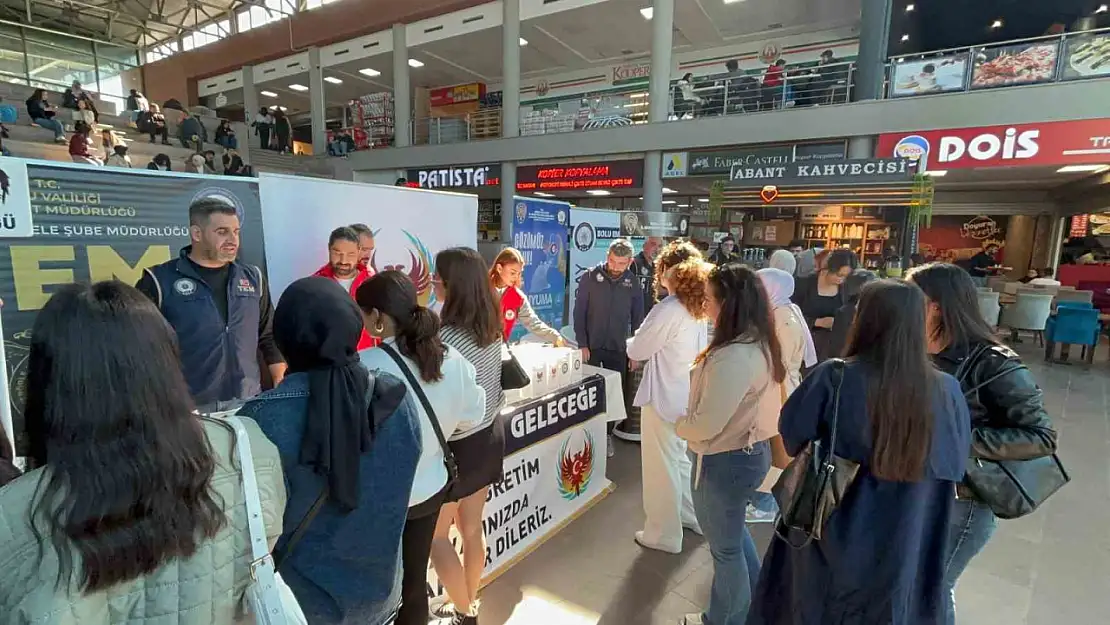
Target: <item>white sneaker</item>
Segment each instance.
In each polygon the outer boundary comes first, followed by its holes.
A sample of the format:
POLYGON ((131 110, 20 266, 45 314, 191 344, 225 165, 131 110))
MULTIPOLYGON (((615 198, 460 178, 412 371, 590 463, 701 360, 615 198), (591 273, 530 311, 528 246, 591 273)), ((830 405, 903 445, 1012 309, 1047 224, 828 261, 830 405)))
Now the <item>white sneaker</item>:
POLYGON ((681 547, 675 548, 645 541, 643 531, 637 531, 634 535, 635 541, 642 547, 671 554, 677 554, 681 553, 681 547))
POLYGON ((759 510, 750 504, 748 504, 746 510, 746 522, 750 524, 757 524, 772 523, 776 517, 776 513, 759 510))

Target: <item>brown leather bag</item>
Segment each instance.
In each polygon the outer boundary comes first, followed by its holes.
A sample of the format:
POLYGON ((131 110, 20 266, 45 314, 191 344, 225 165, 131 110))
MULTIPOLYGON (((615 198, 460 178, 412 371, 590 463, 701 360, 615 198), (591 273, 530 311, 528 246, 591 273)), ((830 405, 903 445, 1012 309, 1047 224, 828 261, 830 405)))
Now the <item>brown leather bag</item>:
MULTIPOLYGON (((792 459, 787 452, 781 436, 776 434, 769 441, 772 457, 772 466, 781 470, 786 468, 790 463, 792 459)), ((780 384, 781 404, 785 405, 787 398, 785 383, 780 384)))

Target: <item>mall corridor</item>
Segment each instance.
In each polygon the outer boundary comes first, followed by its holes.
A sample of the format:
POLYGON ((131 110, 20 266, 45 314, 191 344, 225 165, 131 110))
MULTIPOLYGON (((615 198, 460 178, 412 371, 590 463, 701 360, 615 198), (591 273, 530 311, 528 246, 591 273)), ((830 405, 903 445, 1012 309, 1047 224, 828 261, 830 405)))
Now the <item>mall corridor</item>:
MULTIPOLYGON (((1080 365, 1044 365, 1043 352, 1027 342, 1018 346, 1045 392, 1047 405, 1059 430, 1061 457, 1072 476, 1072 483, 1052 498, 1044 509, 1026 519, 1001 523, 993 540, 965 574, 958 589, 959 625, 1086 625, 1105 622, 1110 611, 1110 536, 1105 529, 1110 518, 1110 368, 1102 350, 1095 365, 1087 371, 1080 365)), ((684 614, 696 611, 708 598, 711 561, 703 540, 687 532, 685 552, 676 557, 639 548, 631 537, 642 521, 638 449, 622 442, 608 474, 617 487, 609 497, 494 582, 484 592, 482 625, 674 625, 684 614)), ((770 525, 756 525, 752 530, 761 552, 771 538, 770 525)))

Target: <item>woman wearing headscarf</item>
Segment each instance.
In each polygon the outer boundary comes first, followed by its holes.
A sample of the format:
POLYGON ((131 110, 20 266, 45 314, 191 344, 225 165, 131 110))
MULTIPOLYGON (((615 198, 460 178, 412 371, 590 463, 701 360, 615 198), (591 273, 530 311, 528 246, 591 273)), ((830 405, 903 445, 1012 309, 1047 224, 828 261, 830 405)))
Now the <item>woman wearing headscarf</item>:
POLYGON ((786 249, 779 249, 772 253, 769 259, 768 267, 781 270, 793 276, 796 272, 798 263, 793 253, 786 249))
POLYGON ((288 493, 283 534, 274 552, 275 560, 311 624, 380 625, 391 621, 400 602, 401 539, 422 442, 418 415, 401 379, 380 371, 370 372, 360 364, 356 350, 363 328, 361 313, 348 294, 331 279, 311 277, 296 281, 285 290, 276 307, 273 325, 274 339, 289 365, 288 374, 277 388, 264 393, 244 405, 238 413, 253 418, 280 452, 288 493))

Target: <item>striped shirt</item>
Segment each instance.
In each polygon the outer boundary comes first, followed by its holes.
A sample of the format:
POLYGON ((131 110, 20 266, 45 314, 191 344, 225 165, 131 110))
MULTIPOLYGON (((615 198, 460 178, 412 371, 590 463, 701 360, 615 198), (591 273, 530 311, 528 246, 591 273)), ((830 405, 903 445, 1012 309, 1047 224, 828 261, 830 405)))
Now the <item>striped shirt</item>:
POLYGON ((503 405, 504 395, 501 384, 501 355, 502 343, 498 340, 485 347, 479 347, 472 333, 467 330, 452 326, 443 326, 440 330, 440 338, 448 345, 456 350, 473 365, 476 371, 477 384, 486 392, 486 402, 485 417, 481 423, 474 427, 451 436, 449 440, 458 440, 485 429, 493 424, 503 405))

